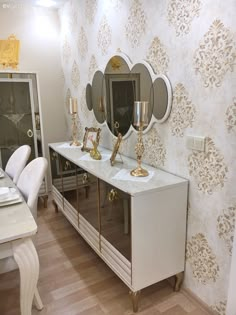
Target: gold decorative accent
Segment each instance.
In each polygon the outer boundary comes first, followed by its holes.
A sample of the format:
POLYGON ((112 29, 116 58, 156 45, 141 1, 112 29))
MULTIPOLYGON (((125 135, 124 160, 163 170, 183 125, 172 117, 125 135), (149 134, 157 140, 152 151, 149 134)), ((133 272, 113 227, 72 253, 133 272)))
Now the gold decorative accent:
POLYGON ((109 24, 108 23, 106 16, 103 16, 103 17, 100 24, 98 33, 97 38, 98 46, 101 50, 102 55, 106 55, 108 51, 109 46, 111 45, 112 31, 112 30, 109 24))
POLYGON ((218 216, 217 221, 217 231, 219 236, 225 243, 228 248, 230 255, 232 255, 232 251, 233 245, 235 226, 236 216, 236 204, 232 206, 231 206, 226 209, 223 209, 222 214, 218 216))
POLYGON ((93 149, 90 150, 90 155, 93 159, 97 160, 101 160, 102 157, 98 149, 97 150, 98 144, 96 141, 97 140, 90 139, 93 145, 93 149))
POLYGON ((94 147, 94 146, 91 140, 94 140, 98 146, 100 138, 100 136, 101 128, 96 128, 92 127, 90 128, 86 127, 85 130, 85 132, 83 140, 83 146, 80 150, 90 152, 94 147))
POLYGON ((227 72, 233 72, 236 58, 236 48, 233 36, 233 34, 230 29, 226 28, 223 23, 219 20, 215 20, 210 27, 208 32, 204 36, 202 40, 200 41, 199 46, 194 55, 194 65, 196 72, 200 74, 203 81, 205 87, 217 87, 221 86, 223 80, 227 72))
POLYGON ((188 34, 190 30, 191 24, 193 22, 194 18, 199 16, 199 14, 201 6, 201 1, 199 0, 190 0, 186 1, 178 0, 172 0, 169 2, 168 9, 168 19, 169 21, 175 28, 177 36, 188 34))
POLYGON ((84 59, 86 57, 88 50, 88 42, 85 31, 83 27, 82 26, 79 34, 78 43, 78 47, 79 53, 82 59, 84 59))
POLYGON ((182 283, 183 282, 184 274, 185 273, 181 272, 175 275, 175 280, 174 291, 177 292, 179 291, 182 283))
POLYGON ((188 93, 183 84, 179 83, 178 83, 175 88, 173 94, 173 101, 172 108, 170 116, 170 120, 172 135, 180 137, 184 137, 184 132, 188 127, 192 127, 195 119, 196 114, 196 110, 189 97, 188 93))
POLYGON ((57 153, 55 152, 53 152, 51 158, 52 161, 57 159, 58 157, 57 153))
POLYGON ((142 133, 143 129, 144 128, 140 127, 138 133, 138 141, 135 147, 135 152, 137 156, 137 161, 138 165, 135 169, 130 172, 131 175, 137 177, 144 177, 148 176, 149 172, 141 167, 142 156, 144 152, 144 147, 142 137, 142 133))
POLYGON ((71 165, 69 161, 66 161, 64 168, 65 171, 71 168, 71 165))
POLYGON ((134 313, 138 312, 138 305, 139 299, 141 292, 141 290, 134 292, 133 291, 129 291, 130 296, 131 296, 133 308, 133 312, 136 312, 134 313))
POLYGON ((155 37, 152 41, 152 42, 149 48, 147 56, 147 59, 152 66, 154 70, 157 74, 160 73, 165 73, 168 71, 169 59, 168 55, 167 54, 166 49, 158 37, 155 37))
POLYGON ((188 166, 190 175, 194 177, 198 185, 198 189, 204 193, 212 194, 215 191, 223 188, 227 179, 228 168, 224 161, 224 157, 220 150, 215 146, 215 144, 211 138, 207 137, 206 140, 206 148, 205 152, 195 151, 189 155, 188 160, 188 166))
POLYGON ((148 132, 148 136, 144 138, 144 145, 146 149, 143 156, 144 156, 145 160, 149 164, 155 167, 165 166, 166 156, 166 149, 163 143, 159 133, 155 124, 154 127, 148 132))
POLYGON ((71 76, 72 86, 73 84, 74 88, 78 88, 78 87, 80 83, 80 73, 79 68, 75 60, 74 61, 72 67, 71 76))
POLYGON ((225 300, 221 301, 220 301, 216 304, 211 306, 212 310, 216 313, 214 314, 221 315, 226 315, 226 309, 227 301, 225 300))
POLYGON ((119 70, 122 65, 121 60, 121 59, 116 57, 112 57, 110 60, 111 66, 113 70, 119 70))
POLYGON ((0 40, 0 68, 5 68, 10 67, 14 69, 17 69, 19 62, 19 53, 20 41, 14 36, 16 35, 10 35, 7 40, 0 40))
POLYGON ((143 127, 147 126, 148 125, 149 103, 146 101, 135 101, 134 104, 134 115, 133 124, 138 130, 138 141, 135 147, 135 152, 137 156, 138 167, 130 172, 131 175, 137 177, 144 177, 148 176, 149 172, 141 167, 141 162, 144 151, 144 146, 142 138, 143 127))
POLYGON ((219 278, 219 274, 220 272, 216 257, 206 238, 202 233, 199 233, 194 236, 187 243, 187 249, 186 256, 187 262, 189 262, 192 269, 193 275, 194 278, 204 285, 214 282, 219 278))
MULTIPOLYGON (((114 166, 115 162, 115 160, 116 156, 119 151, 120 145, 122 141, 122 135, 123 134, 119 133, 118 134, 117 140, 114 146, 112 154, 110 160, 111 166, 114 166)), ((121 162, 123 162, 122 160, 121 158, 121 162)))
POLYGON ((148 18, 143 8, 143 4, 138 0, 134 0, 136 1, 132 1, 132 4, 129 10, 128 22, 125 26, 126 34, 126 36, 132 47, 137 47, 140 45, 141 39, 145 34, 146 33, 147 25, 148 18))
POLYGON ((78 127, 77 122, 77 113, 78 109, 77 100, 76 98, 69 98, 69 111, 72 116, 72 143, 70 143, 70 145, 79 146, 82 144, 77 140, 78 127))
POLYGON ((113 190, 112 188, 108 194, 108 199, 111 203, 112 202, 115 200, 119 199, 118 193, 116 189, 113 188, 113 190))
POLYGON ((233 104, 227 108, 226 113, 225 124, 226 122, 226 127, 229 133, 232 132, 234 132, 236 135, 236 96, 233 100, 233 104))
POLYGON ((84 173, 82 177, 82 182, 83 184, 87 184, 89 180, 88 173, 84 173))

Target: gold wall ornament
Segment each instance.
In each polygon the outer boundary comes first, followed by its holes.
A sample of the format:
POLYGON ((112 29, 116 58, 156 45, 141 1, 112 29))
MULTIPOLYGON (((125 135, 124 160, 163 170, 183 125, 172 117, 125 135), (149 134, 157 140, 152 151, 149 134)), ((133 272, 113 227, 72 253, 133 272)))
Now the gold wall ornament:
POLYGON ((19 52, 20 42, 13 34, 9 36, 7 40, 0 40, 0 68, 4 69, 9 67, 13 69, 17 69, 19 62, 19 52))

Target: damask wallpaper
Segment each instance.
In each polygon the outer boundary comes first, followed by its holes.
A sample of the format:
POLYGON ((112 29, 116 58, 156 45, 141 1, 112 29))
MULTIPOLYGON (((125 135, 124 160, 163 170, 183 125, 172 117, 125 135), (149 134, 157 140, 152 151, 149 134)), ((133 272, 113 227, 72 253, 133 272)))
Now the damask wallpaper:
MULTIPOLYGON (((99 126, 93 114, 87 109, 85 91, 87 83, 91 82, 94 72, 99 69, 103 70, 110 57, 118 52, 128 55, 133 64, 143 60, 149 62, 156 74, 166 74, 170 80, 173 92, 172 110, 169 119, 163 124, 155 123, 144 137, 145 151, 144 159, 148 163, 189 179, 189 199, 186 256, 186 266, 184 286, 189 289, 218 314, 224 315, 227 301, 228 275, 230 268, 236 211, 236 196, 235 192, 236 174, 236 74, 235 70, 236 58, 235 14, 236 10, 236 0, 228 0, 227 5, 220 0, 111 0, 107 1, 97 0, 69 0, 60 11, 61 29, 61 51, 65 83, 65 114, 70 125, 66 107, 70 96, 77 97, 79 105, 79 135, 82 137, 85 126, 99 126), (206 137, 206 148, 204 152, 193 151, 186 148, 186 135, 198 135, 206 137)), ((121 149, 124 155, 135 156, 134 151, 135 135, 131 134, 124 142, 121 149)), ((101 144, 111 147, 114 141, 108 129, 103 125, 101 144)))

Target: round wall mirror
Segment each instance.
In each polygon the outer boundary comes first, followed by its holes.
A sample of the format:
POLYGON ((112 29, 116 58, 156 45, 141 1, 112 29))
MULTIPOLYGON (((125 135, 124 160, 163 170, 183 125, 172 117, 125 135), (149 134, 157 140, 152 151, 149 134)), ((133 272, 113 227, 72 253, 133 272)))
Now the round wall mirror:
POLYGON ((163 76, 158 76, 155 80, 153 84, 154 96, 154 103, 153 114, 156 119, 160 123, 164 122, 169 116, 171 108, 172 102, 172 95, 170 82, 166 76, 162 75, 163 76))
POLYGON ((147 129, 153 115, 160 124, 167 119, 170 113, 172 102, 172 91, 170 83, 167 77, 163 75, 157 76, 154 82, 152 82, 151 71, 148 66, 143 63, 136 63, 130 71, 129 60, 118 55, 114 55, 108 62, 105 68, 104 74, 100 71, 96 71, 93 78, 92 85, 87 84, 86 91, 86 98, 88 109, 93 110, 96 118, 99 123, 107 122, 107 126, 114 135, 120 133, 124 136, 129 130, 131 125, 133 125, 133 110, 135 101, 143 101, 149 103, 148 114, 148 122, 145 128, 147 129))
MULTIPOLYGON (((131 75, 134 89, 134 100, 137 101, 144 101, 149 103, 148 118, 148 125, 150 121, 152 116, 153 108, 154 97, 152 79, 150 73, 148 69, 144 64, 138 63, 139 64, 135 64, 131 71, 131 75)), ((146 128, 145 126, 144 129, 146 128)))
POLYGON ((94 114, 96 118, 99 123, 103 123, 105 120, 105 107, 103 98, 102 93, 103 78, 104 76, 102 72, 100 71, 96 71, 93 78, 92 85, 92 107, 94 111, 94 114))
POLYGON ((86 87, 86 100, 87 106, 89 111, 91 111, 93 107, 92 100, 92 88, 91 84, 88 83, 86 87))
POLYGON ((104 99, 106 103, 106 118, 107 124, 112 133, 116 136, 119 132, 120 134, 125 135, 129 129, 131 124, 132 118, 132 113, 134 101, 133 83, 129 68, 127 63, 122 57, 118 56, 113 56, 109 61, 106 66, 105 70, 103 87, 103 91, 104 99))

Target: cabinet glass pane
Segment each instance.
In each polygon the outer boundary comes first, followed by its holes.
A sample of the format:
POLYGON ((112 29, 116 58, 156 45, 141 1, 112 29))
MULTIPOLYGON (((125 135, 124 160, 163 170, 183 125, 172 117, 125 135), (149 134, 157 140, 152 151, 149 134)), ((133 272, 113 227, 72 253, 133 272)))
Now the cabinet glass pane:
POLYGON ((124 256, 129 260, 131 260, 131 242, 130 219, 130 196, 123 192, 102 181, 100 181, 101 215, 101 235, 108 241, 124 256))
POLYGON ((58 191, 62 193, 62 174, 61 169, 60 158, 58 154, 54 150, 50 149, 50 158, 51 170, 52 184, 58 191))
POLYGON ((86 173, 88 178, 84 178, 84 186, 79 187, 78 192, 78 197, 79 213, 98 231, 99 231, 99 227, 98 206, 98 201, 97 182, 97 178, 90 174, 91 173, 86 173))
POLYGON ((61 156, 60 159, 61 163, 62 175, 62 183, 63 195, 66 200, 76 209, 77 209, 77 166, 73 163, 61 156))

